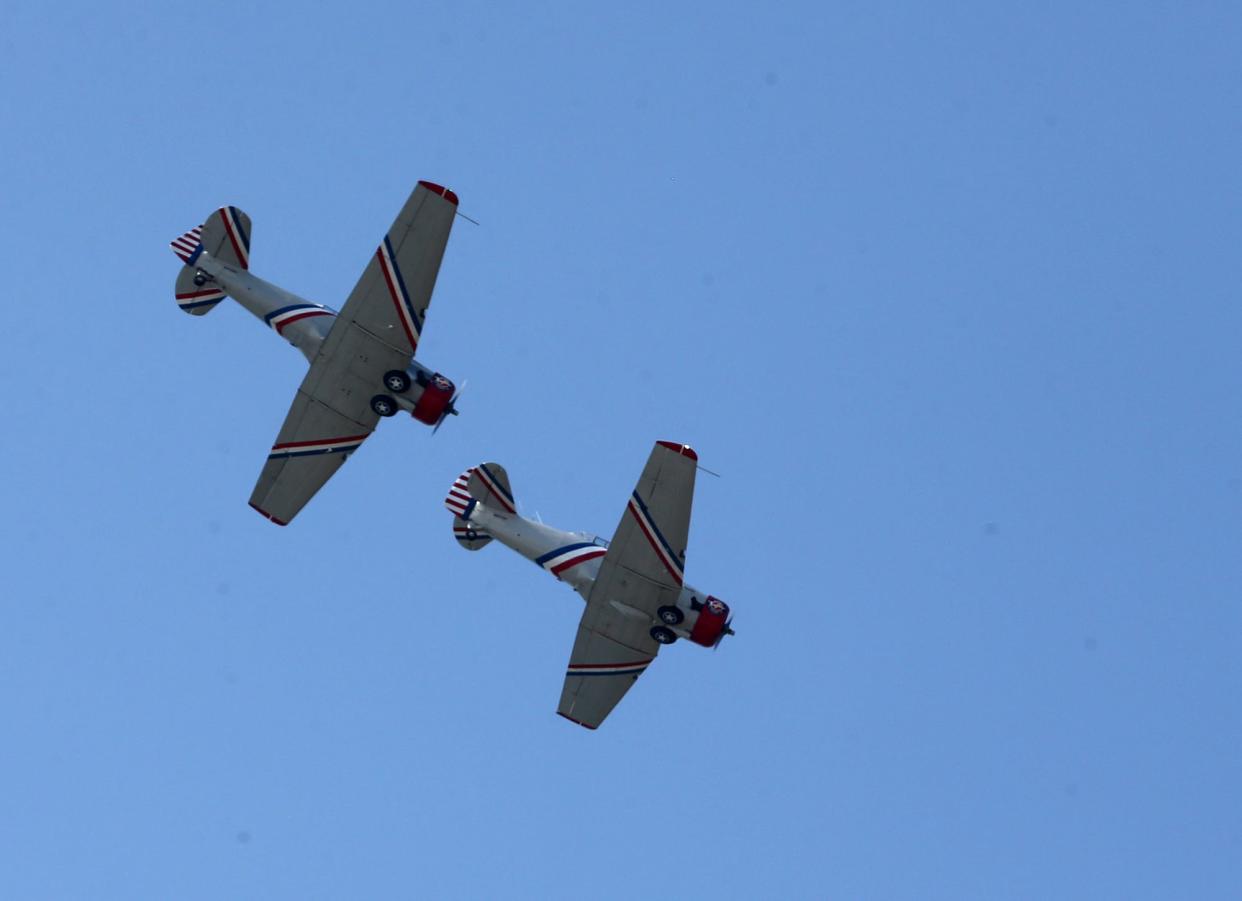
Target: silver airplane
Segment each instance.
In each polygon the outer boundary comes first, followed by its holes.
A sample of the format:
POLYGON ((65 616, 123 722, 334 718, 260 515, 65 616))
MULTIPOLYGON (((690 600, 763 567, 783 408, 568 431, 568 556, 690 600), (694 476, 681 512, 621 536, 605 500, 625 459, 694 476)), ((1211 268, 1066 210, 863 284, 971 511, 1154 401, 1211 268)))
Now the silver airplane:
POLYGON ((565 532, 519 515, 506 471, 497 463, 481 463, 457 477, 444 503, 454 515, 453 536, 466 549, 479 550, 495 538, 574 588, 587 601, 568 664, 558 714, 589 729, 596 729, 654 659, 660 647, 683 637, 702 646, 715 647, 732 631, 729 605, 684 583, 683 575, 698 454, 688 446, 660 440, 654 447, 611 541, 582 532, 565 532))
POLYGON ((286 525, 374 430, 379 420, 405 410, 420 422, 437 428, 449 414, 456 415, 454 382, 413 360, 458 204, 457 195, 441 186, 420 180, 339 312, 321 304, 309 302, 249 273, 251 220, 235 206, 218 209, 204 224, 170 242, 172 249, 184 264, 175 284, 177 305, 191 315, 204 315, 229 295, 302 352, 310 364, 250 498, 250 506, 277 525, 286 525))

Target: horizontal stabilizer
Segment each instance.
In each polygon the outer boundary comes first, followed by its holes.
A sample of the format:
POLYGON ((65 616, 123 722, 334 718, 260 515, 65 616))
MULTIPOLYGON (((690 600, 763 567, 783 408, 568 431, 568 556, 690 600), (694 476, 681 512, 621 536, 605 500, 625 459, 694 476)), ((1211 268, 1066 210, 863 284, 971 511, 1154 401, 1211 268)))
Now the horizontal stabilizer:
POLYGON ((479 550, 494 539, 485 531, 459 517, 455 517, 453 523, 453 534, 459 545, 468 550, 479 550))
POLYGON ((251 234, 251 220, 245 213, 236 207, 228 206, 219 209, 210 215, 202 227, 202 245, 213 258, 248 270, 251 234))
POLYGON ((500 464, 489 462, 470 468, 456 479, 445 499, 446 508, 458 516, 468 520, 473 503, 482 503, 499 513, 516 514, 516 508, 506 471, 500 464))
POLYGON ((203 280, 192 266, 184 266, 179 272, 175 287, 175 296, 178 306, 184 311, 192 315, 203 315, 209 312, 228 295, 212 282, 203 280))
POLYGON ((482 463, 475 467, 468 482, 468 491, 471 497, 500 513, 516 514, 515 500, 511 491, 507 474, 503 467, 496 463, 482 463))

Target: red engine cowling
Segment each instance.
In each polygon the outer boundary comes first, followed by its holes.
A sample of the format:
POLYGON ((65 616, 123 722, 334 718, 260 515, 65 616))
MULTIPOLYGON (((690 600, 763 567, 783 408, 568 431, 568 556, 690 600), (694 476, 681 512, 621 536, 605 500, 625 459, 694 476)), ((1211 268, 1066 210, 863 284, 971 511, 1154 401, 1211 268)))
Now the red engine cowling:
POLYGON ((719 642, 727 627, 730 609, 727 604, 712 596, 708 596, 700 611, 690 635, 691 640, 703 646, 712 647, 719 642))
POLYGON ((454 387, 453 383, 442 375, 436 373, 428 381, 411 414, 417 420, 428 425, 435 426, 444 415, 453 397, 454 387))

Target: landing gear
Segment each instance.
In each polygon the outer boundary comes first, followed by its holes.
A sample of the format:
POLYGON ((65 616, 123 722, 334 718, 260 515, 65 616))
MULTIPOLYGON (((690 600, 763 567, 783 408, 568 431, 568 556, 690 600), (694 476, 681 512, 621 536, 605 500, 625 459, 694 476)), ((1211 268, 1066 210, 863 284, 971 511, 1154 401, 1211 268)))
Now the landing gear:
POLYGON ((662 606, 657 610, 657 614, 661 621, 669 625, 679 625, 684 619, 684 615, 680 608, 673 606, 662 606))
POLYGON ((384 374, 383 381, 386 388, 396 394, 403 394, 410 388, 411 382, 407 373, 400 370, 393 370, 384 374))
POLYGON ((398 406, 394 399, 386 395, 376 395, 371 399, 370 404, 372 410, 381 417, 391 417, 397 412, 398 406))
POLYGON ((207 283, 211 278, 200 270, 195 272, 195 274, 192 280, 194 285, 197 287, 201 287, 207 283))
POLYGON ((674 643, 677 639, 676 634, 671 630, 663 626, 655 626, 650 630, 650 634, 653 639, 660 644, 667 645, 674 643))

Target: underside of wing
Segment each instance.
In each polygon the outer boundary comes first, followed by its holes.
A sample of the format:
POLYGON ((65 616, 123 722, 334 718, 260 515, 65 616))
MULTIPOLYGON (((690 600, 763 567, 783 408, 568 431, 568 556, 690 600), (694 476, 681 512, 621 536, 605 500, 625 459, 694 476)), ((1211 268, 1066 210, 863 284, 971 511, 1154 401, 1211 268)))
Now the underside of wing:
POLYGON ((414 353, 456 210, 457 198, 452 192, 427 182, 419 182, 381 243, 347 301, 303 380, 249 503, 273 522, 286 525, 340 467, 348 455, 374 430, 379 417, 372 409, 372 400, 385 391, 384 378, 390 370, 407 371, 414 353))
POLYGON ((659 606, 675 603, 682 586, 697 461, 697 454, 687 446, 660 440, 653 449, 611 541, 590 599, 634 608, 654 618, 659 606))
MULTIPOLYGON (((457 196, 450 191, 428 182, 419 182, 373 256, 339 314, 338 323, 350 323, 372 335, 409 359, 415 354, 457 207, 457 196)), ((331 352, 333 342, 331 334, 323 352, 331 352)))
POLYGON ((340 403, 340 384, 323 384, 322 374, 312 369, 296 395, 250 499, 250 505, 267 518, 280 525, 288 524, 372 432, 379 418, 367 405, 344 405, 340 403), (319 397, 307 388, 314 375, 317 386, 326 389, 319 397), (340 410, 343 405, 350 415, 340 410))
POLYGON ((646 634, 645 622, 638 628, 636 623, 627 628, 628 615, 615 608, 588 605, 579 627, 568 667, 558 710, 560 715, 587 728, 594 729, 599 726, 656 656, 660 646, 646 634))

